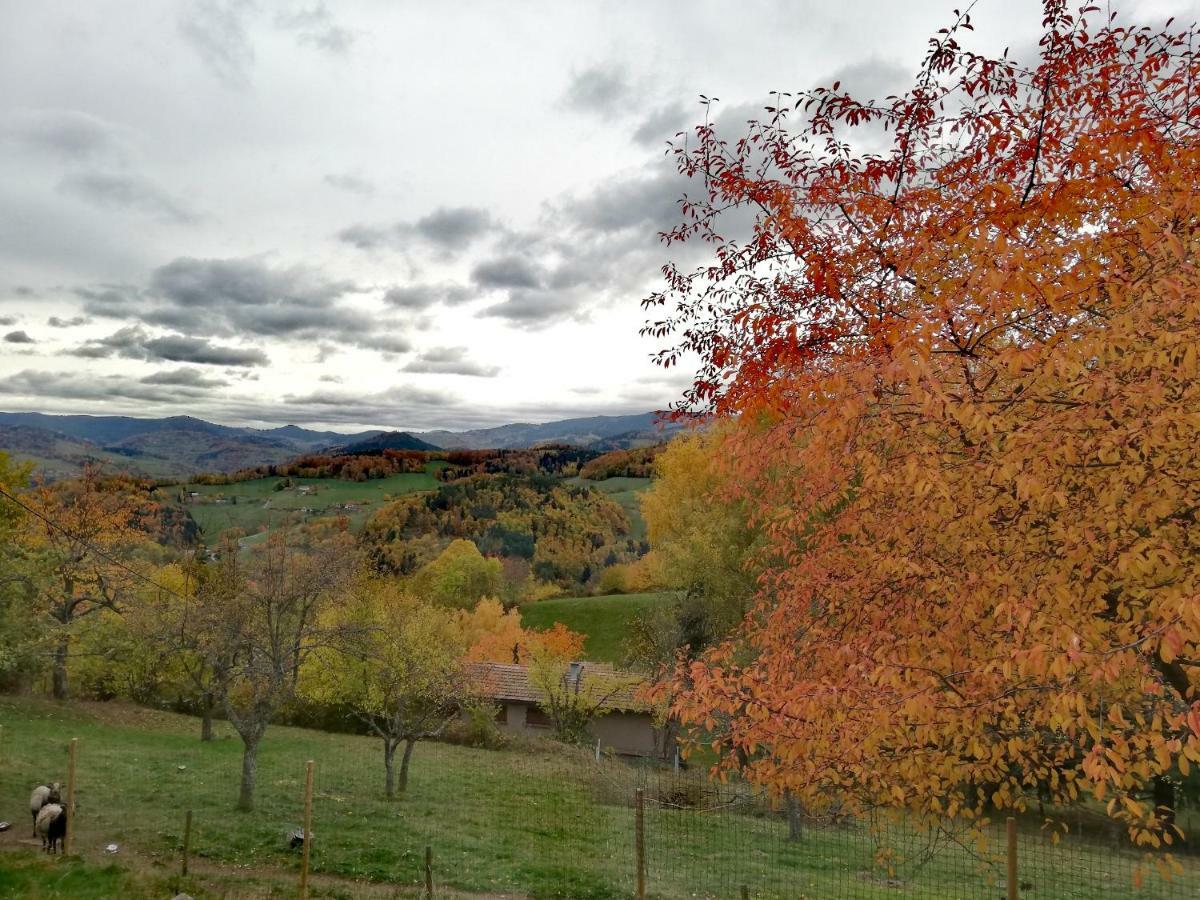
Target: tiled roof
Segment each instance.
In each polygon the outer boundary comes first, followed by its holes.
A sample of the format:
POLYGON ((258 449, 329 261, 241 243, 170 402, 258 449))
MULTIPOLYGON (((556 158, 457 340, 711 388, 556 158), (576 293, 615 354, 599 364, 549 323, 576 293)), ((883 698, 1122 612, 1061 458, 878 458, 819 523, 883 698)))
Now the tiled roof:
MULTIPOLYGON (((486 662, 468 663, 468 672, 480 694, 488 699, 543 703, 545 693, 530 680, 529 666, 486 662)), ((585 662, 571 664, 565 677, 569 679, 580 678, 582 685, 593 686, 605 698, 600 708, 636 711, 649 711, 651 706, 637 697, 637 693, 642 684, 640 677, 626 672, 620 672, 605 664, 585 662)))

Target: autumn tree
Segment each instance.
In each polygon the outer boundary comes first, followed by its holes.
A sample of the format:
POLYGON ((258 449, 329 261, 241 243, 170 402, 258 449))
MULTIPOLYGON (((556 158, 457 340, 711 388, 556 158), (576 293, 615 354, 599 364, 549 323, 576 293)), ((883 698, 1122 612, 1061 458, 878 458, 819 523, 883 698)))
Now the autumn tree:
POLYGON ((750 607, 756 590, 756 571, 753 565, 758 536, 749 523, 748 502, 737 494, 731 474, 736 463, 729 458, 725 428, 715 428, 678 437, 656 458, 656 479, 640 499, 652 552, 640 565, 651 566, 662 585, 679 593, 676 598, 639 616, 630 660, 654 671, 673 662, 677 651, 685 648, 693 657, 726 636, 742 621, 750 607))
POLYGON ((200 741, 213 741, 213 720, 222 704, 237 645, 227 641, 227 612, 245 577, 235 541, 229 541, 221 547, 219 558, 205 565, 191 555, 158 570, 153 578, 164 590, 153 591, 133 610, 124 617, 128 628, 142 646, 150 648, 157 653, 163 687, 177 692, 200 717, 200 741))
POLYGON ((459 539, 449 544, 440 555, 415 573, 410 580, 410 588, 413 593, 429 602, 448 607, 471 608, 484 597, 495 596, 500 592, 502 576, 499 560, 485 558, 471 540, 459 539))
POLYGON ((459 611, 456 625, 463 637, 467 661, 486 661, 518 664, 527 656, 527 637, 518 608, 506 610, 500 601, 486 597, 478 603, 474 609, 459 611))
POLYGON ((8 497, 0 497, 0 680, 6 680, 34 668, 39 625, 34 608, 36 593, 35 575, 25 555, 21 537, 28 515, 21 505, 20 494, 27 486, 31 466, 16 463, 4 452, 0 450, 0 488, 8 497))
POLYGON ((724 764, 807 803, 891 804, 930 816, 975 815, 984 803, 1020 809, 1037 790, 1062 803, 1094 796, 1144 844, 1172 840, 1167 780, 1200 761, 1200 528, 1199 274, 1200 149, 1196 31, 1129 27, 1090 8, 1072 14, 1063 2, 1047 0, 1037 58, 1029 63, 979 54, 962 45, 971 23, 964 13, 933 39, 913 86, 882 101, 855 99, 837 85, 777 99, 741 139, 730 142, 710 120, 676 153, 681 172, 697 186, 670 241, 711 241, 717 258, 692 273, 668 267, 668 286, 646 303, 665 312, 646 329, 670 342, 659 360, 669 365, 695 352, 702 363, 684 404, 691 412, 729 417, 736 484, 766 542, 756 606, 734 638, 680 672, 675 712, 694 723, 724 719, 724 764), (753 233, 738 241, 721 235, 728 210, 754 212, 753 233), (858 150, 867 127, 891 141, 880 154, 858 150))
POLYGON ((398 591, 393 583, 361 579, 351 598, 331 613, 338 624, 333 645, 314 654, 304 672, 304 692, 316 701, 346 706, 382 742, 385 773, 385 795, 390 800, 407 789, 412 755, 418 741, 439 737, 470 698, 470 686, 461 659, 464 647, 463 634, 450 610, 421 602, 398 591), (403 745, 398 771, 395 763, 396 751, 403 745))
POLYGON ((213 640, 204 642, 211 652, 207 665, 223 667, 223 705, 226 716, 243 741, 243 760, 237 808, 253 810, 259 745, 272 719, 285 702, 295 696, 301 668, 313 653, 336 644, 340 626, 325 613, 346 594, 358 565, 352 538, 342 531, 328 535, 296 530, 272 532, 262 546, 253 548, 244 562, 234 553, 225 554, 226 567, 218 586, 206 595, 207 612, 220 627, 213 640))
POLYGON ((68 663, 75 631, 90 618, 105 610, 118 613, 138 581, 133 549, 148 539, 134 528, 140 505, 124 483, 106 481, 97 468, 89 466, 79 479, 36 486, 25 498, 33 513, 21 538, 22 551, 38 574, 33 606, 48 628, 48 642, 52 648, 52 689, 55 699, 66 699, 69 694, 68 663))

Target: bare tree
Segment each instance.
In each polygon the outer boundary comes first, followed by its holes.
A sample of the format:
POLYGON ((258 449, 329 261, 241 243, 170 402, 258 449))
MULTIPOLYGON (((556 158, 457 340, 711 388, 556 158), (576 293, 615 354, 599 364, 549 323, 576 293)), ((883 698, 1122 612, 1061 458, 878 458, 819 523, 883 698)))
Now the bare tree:
POLYGON ((287 530, 273 533, 262 547, 250 551, 244 561, 229 553, 221 595, 213 605, 222 626, 217 643, 221 656, 210 655, 208 664, 222 667, 222 701, 226 716, 244 743, 238 809, 253 810, 259 746, 275 713, 295 694, 301 666, 311 654, 332 644, 336 626, 330 626, 325 612, 348 590, 357 562, 353 541, 344 532, 328 536, 287 530))

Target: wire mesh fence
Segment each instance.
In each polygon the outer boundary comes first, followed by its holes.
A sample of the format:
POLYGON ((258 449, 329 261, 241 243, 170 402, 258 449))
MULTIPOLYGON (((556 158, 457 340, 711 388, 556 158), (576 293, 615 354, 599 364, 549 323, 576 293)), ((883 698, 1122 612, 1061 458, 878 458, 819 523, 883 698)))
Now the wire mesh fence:
POLYGON ((382 741, 359 735, 272 726, 258 750, 253 811, 236 810, 242 776, 242 744, 226 723, 218 723, 215 740, 201 743, 195 719, 116 706, 91 715, 69 711, 16 715, 0 706, 0 818, 13 821, 12 839, 37 848, 25 811, 34 784, 67 780, 70 738, 79 738, 75 779, 74 850, 85 855, 135 854, 167 867, 183 867, 185 838, 193 871, 217 869, 239 873, 239 885, 226 896, 257 896, 257 880, 269 874, 299 886, 306 836, 315 884, 336 883, 343 897, 384 886, 394 896, 447 896, 613 898, 675 898, 1164 898, 1200 897, 1200 854, 1179 847, 1172 862, 1130 846, 1124 834, 1087 808, 1020 818, 1013 831, 1017 879, 1009 886, 1009 836, 1003 819, 977 833, 954 821, 921 828, 895 816, 808 816, 741 783, 715 781, 703 770, 619 758, 541 740, 516 740, 497 750, 426 741, 415 745, 405 768, 403 744, 395 753, 392 798, 388 798, 382 741), (308 760, 313 760, 310 832, 304 832, 308 760))

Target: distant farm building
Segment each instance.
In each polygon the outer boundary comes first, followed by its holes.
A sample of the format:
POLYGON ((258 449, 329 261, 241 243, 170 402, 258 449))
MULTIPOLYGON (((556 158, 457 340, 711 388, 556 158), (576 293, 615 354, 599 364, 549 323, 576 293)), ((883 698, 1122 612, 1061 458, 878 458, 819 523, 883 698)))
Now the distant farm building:
MULTIPOLYGON (((664 750, 662 730, 655 725, 655 709, 637 696, 640 683, 634 676, 614 670, 611 666, 589 662, 571 663, 564 676, 564 689, 581 690, 584 684, 603 700, 588 729, 593 739, 598 740, 601 748, 623 756, 649 757, 654 756, 667 757, 674 749, 664 750)), ((529 667, 524 665, 491 663, 473 663, 470 668, 475 687, 481 696, 494 702, 498 705, 497 722, 502 730, 529 736, 548 736, 553 728, 553 720, 546 699, 545 691, 531 681, 529 667)))

